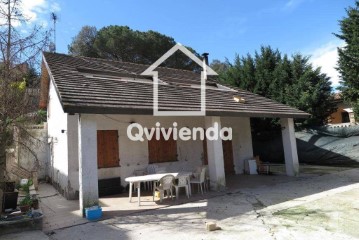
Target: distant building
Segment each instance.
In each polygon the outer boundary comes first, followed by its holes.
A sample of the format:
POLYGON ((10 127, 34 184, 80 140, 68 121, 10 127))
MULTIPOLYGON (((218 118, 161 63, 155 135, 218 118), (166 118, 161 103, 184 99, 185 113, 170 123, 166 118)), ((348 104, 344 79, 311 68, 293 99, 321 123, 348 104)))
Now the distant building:
POLYGON ((342 98, 340 93, 336 93, 334 98, 336 99, 334 100, 337 106, 337 111, 331 114, 329 118, 329 124, 338 124, 345 123, 356 124, 352 107, 351 108, 350 104, 344 102, 344 101, 342 98))

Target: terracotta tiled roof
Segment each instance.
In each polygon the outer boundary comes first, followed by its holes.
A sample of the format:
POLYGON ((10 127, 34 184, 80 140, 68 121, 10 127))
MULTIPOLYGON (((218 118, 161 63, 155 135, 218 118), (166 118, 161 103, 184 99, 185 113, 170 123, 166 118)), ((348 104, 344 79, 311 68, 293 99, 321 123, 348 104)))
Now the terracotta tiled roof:
MULTIPOLYGON (((65 112, 74 113, 119 114, 153 114, 153 87, 152 78, 139 75, 150 66, 146 65, 83 57, 74 57, 62 54, 44 53, 45 72, 42 74, 49 74, 55 86, 65 112)), ((209 77, 207 81, 206 94, 206 115, 219 116, 281 117, 302 118, 310 116, 307 113, 238 88, 226 87, 218 83, 216 77, 209 77), (234 96, 240 96, 245 102, 234 102, 234 96)), ((189 71, 158 67, 160 83, 159 88, 159 110, 164 111, 192 111, 200 111, 200 74, 189 71)), ((43 91, 48 91, 46 87, 42 86, 43 91)), ((41 83, 46 86, 46 80, 41 83)))

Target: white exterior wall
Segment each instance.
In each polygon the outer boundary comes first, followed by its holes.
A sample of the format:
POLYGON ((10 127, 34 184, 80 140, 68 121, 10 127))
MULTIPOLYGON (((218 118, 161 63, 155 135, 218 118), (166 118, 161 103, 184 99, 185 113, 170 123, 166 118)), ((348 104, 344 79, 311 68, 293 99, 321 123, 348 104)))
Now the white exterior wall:
POLYGON ((78 127, 79 115, 75 114, 77 115, 68 115, 67 129, 68 129, 67 133, 68 137, 68 162, 69 182, 68 187, 69 197, 70 199, 74 199, 78 198, 79 182, 79 171, 78 138, 78 127))
MULTIPOLYGON (((224 162, 223 149, 223 145, 222 140, 220 137, 214 140, 209 138, 206 142, 207 146, 207 152, 209 172, 210 181, 210 185, 211 189, 216 190, 223 190, 226 185, 224 162)), ((214 128, 217 123, 219 129, 221 129, 221 121, 220 117, 206 117, 205 120, 206 129, 214 128)))
POLYGON ((64 196, 68 197, 67 185, 68 187, 68 146, 67 115, 63 110, 53 84, 54 83, 50 82, 49 91, 48 116, 47 123, 48 121, 48 136, 51 140, 50 147, 50 161, 49 176, 52 180, 53 184, 64 196), (64 133, 60 132, 65 129, 64 133))
MULTIPOLYGON (((103 179, 117 177, 121 177, 123 187, 127 184, 124 180, 127 177, 133 175, 134 170, 144 170, 148 165, 148 142, 132 141, 127 137, 127 127, 133 122, 139 123, 144 127, 153 128, 157 122, 161 122, 161 127, 172 127, 173 121, 178 123, 177 128, 186 127, 192 128, 195 127, 205 127, 204 117, 160 117, 137 115, 87 115, 90 119, 95 121, 97 126, 97 130, 118 130, 119 138, 119 147, 120 167, 98 169, 98 179, 103 179)), ((226 118, 220 118, 222 123, 222 127, 233 127, 233 154, 236 174, 243 173, 244 165, 245 160, 251 158, 253 154, 250 131, 249 118, 243 118, 230 117, 226 118)), ((66 120, 67 126, 65 134, 68 138, 68 147, 66 150, 68 154, 68 187, 67 191, 70 196, 77 196, 79 188, 78 135, 78 115, 69 115, 66 120)), ((202 140, 188 141, 177 140, 177 146, 178 162, 158 163, 159 167, 164 167, 169 171, 192 171, 202 165, 203 157, 203 145, 202 140)))
POLYGON ((235 170, 235 174, 242 174, 248 171, 248 164, 247 160, 253 158, 253 151, 251 131, 250 121, 250 117, 226 117, 221 120, 223 126, 228 126, 232 127, 232 132, 233 130, 232 136, 233 158, 235 170))
POLYGON ((83 114, 79 116, 78 127, 78 140, 79 178, 79 193, 80 211, 81 209, 84 217, 85 213, 84 211, 86 207, 90 207, 98 204, 98 176, 97 153, 97 126, 96 119, 87 114, 83 114))
POLYGON ((50 82, 49 92, 48 113, 47 119, 48 137, 50 141, 49 148, 49 163, 47 175, 51 178, 53 184, 67 199, 74 199, 78 198, 79 183, 78 141, 78 115, 70 115, 64 112, 52 82, 50 82))
POLYGON ((284 152, 285 160, 286 172, 288 176, 298 176, 299 174, 299 166, 296 141, 294 126, 294 122, 292 118, 281 118, 282 133, 282 137, 284 152))
MULTIPOLYGON (((172 127, 173 122, 177 122, 178 124, 177 128, 185 127, 204 127, 203 117, 194 118, 176 117, 159 117, 136 115, 93 115, 97 121, 97 130, 119 130, 119 145, 120 167, 103 169, 103 168, 98 170, 99 179, 103 179, 115 177, 121 177, 122 185, 126 185, 125 178, 132 175, 135 170, 139 170, 146 169, 149 163, 148 156, 148 144, 147 140, 142 142, 138 141, 135 142, 130 140, 127 136, 127 128, 130 124, 130 122, 135 122, 140 124, 144 127, 153 128, 157 122, 161 122, 161 127, 172 127)), ((192 141, 184 141, 178 140, 177 143, 178 162, 159 163, 158 166, 165 167, 169 171, 174 171, 185 170, 192 171, 197 167, 202 165, 203 144, 201 140, 192 141)))

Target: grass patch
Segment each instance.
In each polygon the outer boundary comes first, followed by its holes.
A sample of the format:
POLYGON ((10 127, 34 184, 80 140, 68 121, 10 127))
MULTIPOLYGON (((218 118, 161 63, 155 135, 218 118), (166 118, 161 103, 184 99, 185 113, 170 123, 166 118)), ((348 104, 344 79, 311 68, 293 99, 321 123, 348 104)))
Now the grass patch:
POLYGON ((329 217, 321 210, 313 209, 308 209, 302 206, 298 206, 300 207, 291 208, 278 211, 274 213, 273 212, 273 216, 277 216, 293 220, 300 220, 306 218, 304 217, 308 217, 316 219, 321 221, 326 220, 328 220, 329 217))

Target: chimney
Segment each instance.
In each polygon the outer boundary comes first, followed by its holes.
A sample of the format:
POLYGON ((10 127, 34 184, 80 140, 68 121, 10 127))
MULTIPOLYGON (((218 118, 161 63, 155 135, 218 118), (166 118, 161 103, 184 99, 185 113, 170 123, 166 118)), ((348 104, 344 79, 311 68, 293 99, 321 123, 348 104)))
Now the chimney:
POLYGON ((206 65, 209 65, 208 57, 209 53, 203 53, 202 55, 204 62, 205 60, 206 65))

